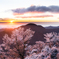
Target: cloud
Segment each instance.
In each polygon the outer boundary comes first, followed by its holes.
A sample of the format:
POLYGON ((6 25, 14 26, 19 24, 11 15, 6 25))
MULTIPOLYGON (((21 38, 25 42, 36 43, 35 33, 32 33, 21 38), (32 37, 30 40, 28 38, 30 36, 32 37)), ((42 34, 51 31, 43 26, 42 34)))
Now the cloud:
POLYGON ((9 19, 8 18, 0 18, 0 21, 4 21, 9 19))
POLYGON ((0 20, 3 20, 1 17, 0 20))
POLYGON ((53 15, 42 15, 38 16, 25 16, 19 17, 21 16, 16 16, 16 18, 42 18, 49 17, 53 17, 53 15))
POLYGON ((55 13, 59 12, 59 6, 47 6, 49 7, 43 6, 31 6, 27 8, 21 8, 23 9, 20 8, 11 10, 15 13, 18 13, 23 14, 27 12, 55 12, 55 13))
POLYGON ((15 13, 20 13, 21 14, 27 12, 27 9, 23 8, 23 9, 18 8, 18 9, 11 10, 15 13))

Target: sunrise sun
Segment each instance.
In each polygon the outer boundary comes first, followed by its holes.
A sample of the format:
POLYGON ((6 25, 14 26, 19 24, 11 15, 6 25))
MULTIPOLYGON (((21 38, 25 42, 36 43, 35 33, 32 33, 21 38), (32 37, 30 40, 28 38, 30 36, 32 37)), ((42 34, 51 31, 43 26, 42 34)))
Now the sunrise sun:
POLYGON ((13 23, 13 21, 9 21, 12 23, 13 23))

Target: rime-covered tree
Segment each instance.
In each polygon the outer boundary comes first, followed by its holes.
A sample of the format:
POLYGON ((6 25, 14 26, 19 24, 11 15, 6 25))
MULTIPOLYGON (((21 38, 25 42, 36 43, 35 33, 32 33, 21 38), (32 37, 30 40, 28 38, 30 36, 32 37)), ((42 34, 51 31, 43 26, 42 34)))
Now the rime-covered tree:
POLYGON ((19 29, 15 29, 14 32, 13 30, 10 38, 6 33, 5 36, 3 38, 3 44, 0 45, 0 58, 3 59, 24 59, 24 51, 25 53, 24 49, 27 48, 25 46, 27 43, 31 38, 35 32, 29 29, 24 30, 24 28, 17 28, 19 29))
POLYGON ((47 33, 43 35, 46 37, 44 37, 46 40, 46 42, 38 41, 37 40, 35 45, 29 45, 27 48, 27 54, 29 51, 29 55, 26 56, 25 59, 59 59, 59 33, 57 33, 53 32, 54 33, 50 32, 52 33, 47 33), (52 46, 52 44, 53 44, 53 45, 52 46))
POLYGON ((49 33, 44 34, 45 37, 44 37, 46 40, 46 42, 50 42, 53 41, 54 42, 59 41, 59 33, 53 32, 49 33))

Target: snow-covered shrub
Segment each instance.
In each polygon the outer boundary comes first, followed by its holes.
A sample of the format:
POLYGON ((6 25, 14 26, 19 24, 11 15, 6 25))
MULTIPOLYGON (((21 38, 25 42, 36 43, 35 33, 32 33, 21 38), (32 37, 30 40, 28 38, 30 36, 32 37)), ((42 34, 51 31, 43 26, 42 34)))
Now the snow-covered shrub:
POLYGON ((50 32, 52 33, 47 33, 43 35, 46 37, 44 37, 46 40, 46 42, 50 42, 53 41, 54 42, 59 41, 59 33, 57 33, 53 32, 54 33, 50 32))
POLYGON ((0 59, 59 59, 59 33, 54 33, 56 32, 51 33, 53 32, 44 34, 45 37, 43 38, 46 39, 46 42, 38 41, 36 41, 34 45, 28 45, 27 41, 28 42, 30 40, 34 33, 35 32, 29 29, 25 30, 22 28, 18 28, 20 29, 15 29, 12 33, 10 38, 7 34, 3 37, 3 44, 0 45, 0 59))
POLYGON ((28 45, 25 50, 26 50, 26 55, 29 55, 35 53, 40 53, 43 48, 44 48, 45 44, 44 42, 40 41, 36 41, 36 44, 32 45, 28 45))
POLYGON ((30 54, 25 57, 25 59, 59 59, 59 33, 55 33, 55 32, 52 33, 52 32, 51 33, 46 33, 46 34, 44 34, 45 37, 43 38, 46 39, 46 42, 45 43, 41 41, 36 41, 36 44, 35 45, 30 45, 31 49, 29 49, 28 47, 27 48, 28 48, 28 52, 30 52, 30 54), (39 52, 39 51, 41 51, 39 52), (32 54, 31 54, 32 53, 32 54))
POLYGON ((0 47, 0 51, 1 55, 0 53, 0 59, 5 59, 3 58, 8 59, 21 59, 19 58, 24 59, 24 54, 25 50, 23 49, 27 48, 25 46, 27 43, 31 38, 35 32, 29 29, 24 30, 24 28, 17 28, 19 29, 15 29, 12 33, 10 38, 6 33, 5 36, 3 38, 3 43, 0 47))

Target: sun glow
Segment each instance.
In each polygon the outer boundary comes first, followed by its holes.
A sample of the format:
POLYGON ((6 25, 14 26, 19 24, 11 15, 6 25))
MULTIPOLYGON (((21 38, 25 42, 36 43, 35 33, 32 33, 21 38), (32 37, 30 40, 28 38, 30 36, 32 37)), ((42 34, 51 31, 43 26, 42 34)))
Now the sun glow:
POLYGON ((12 23, 13 23, 13 21, 9 21, 12 23))

